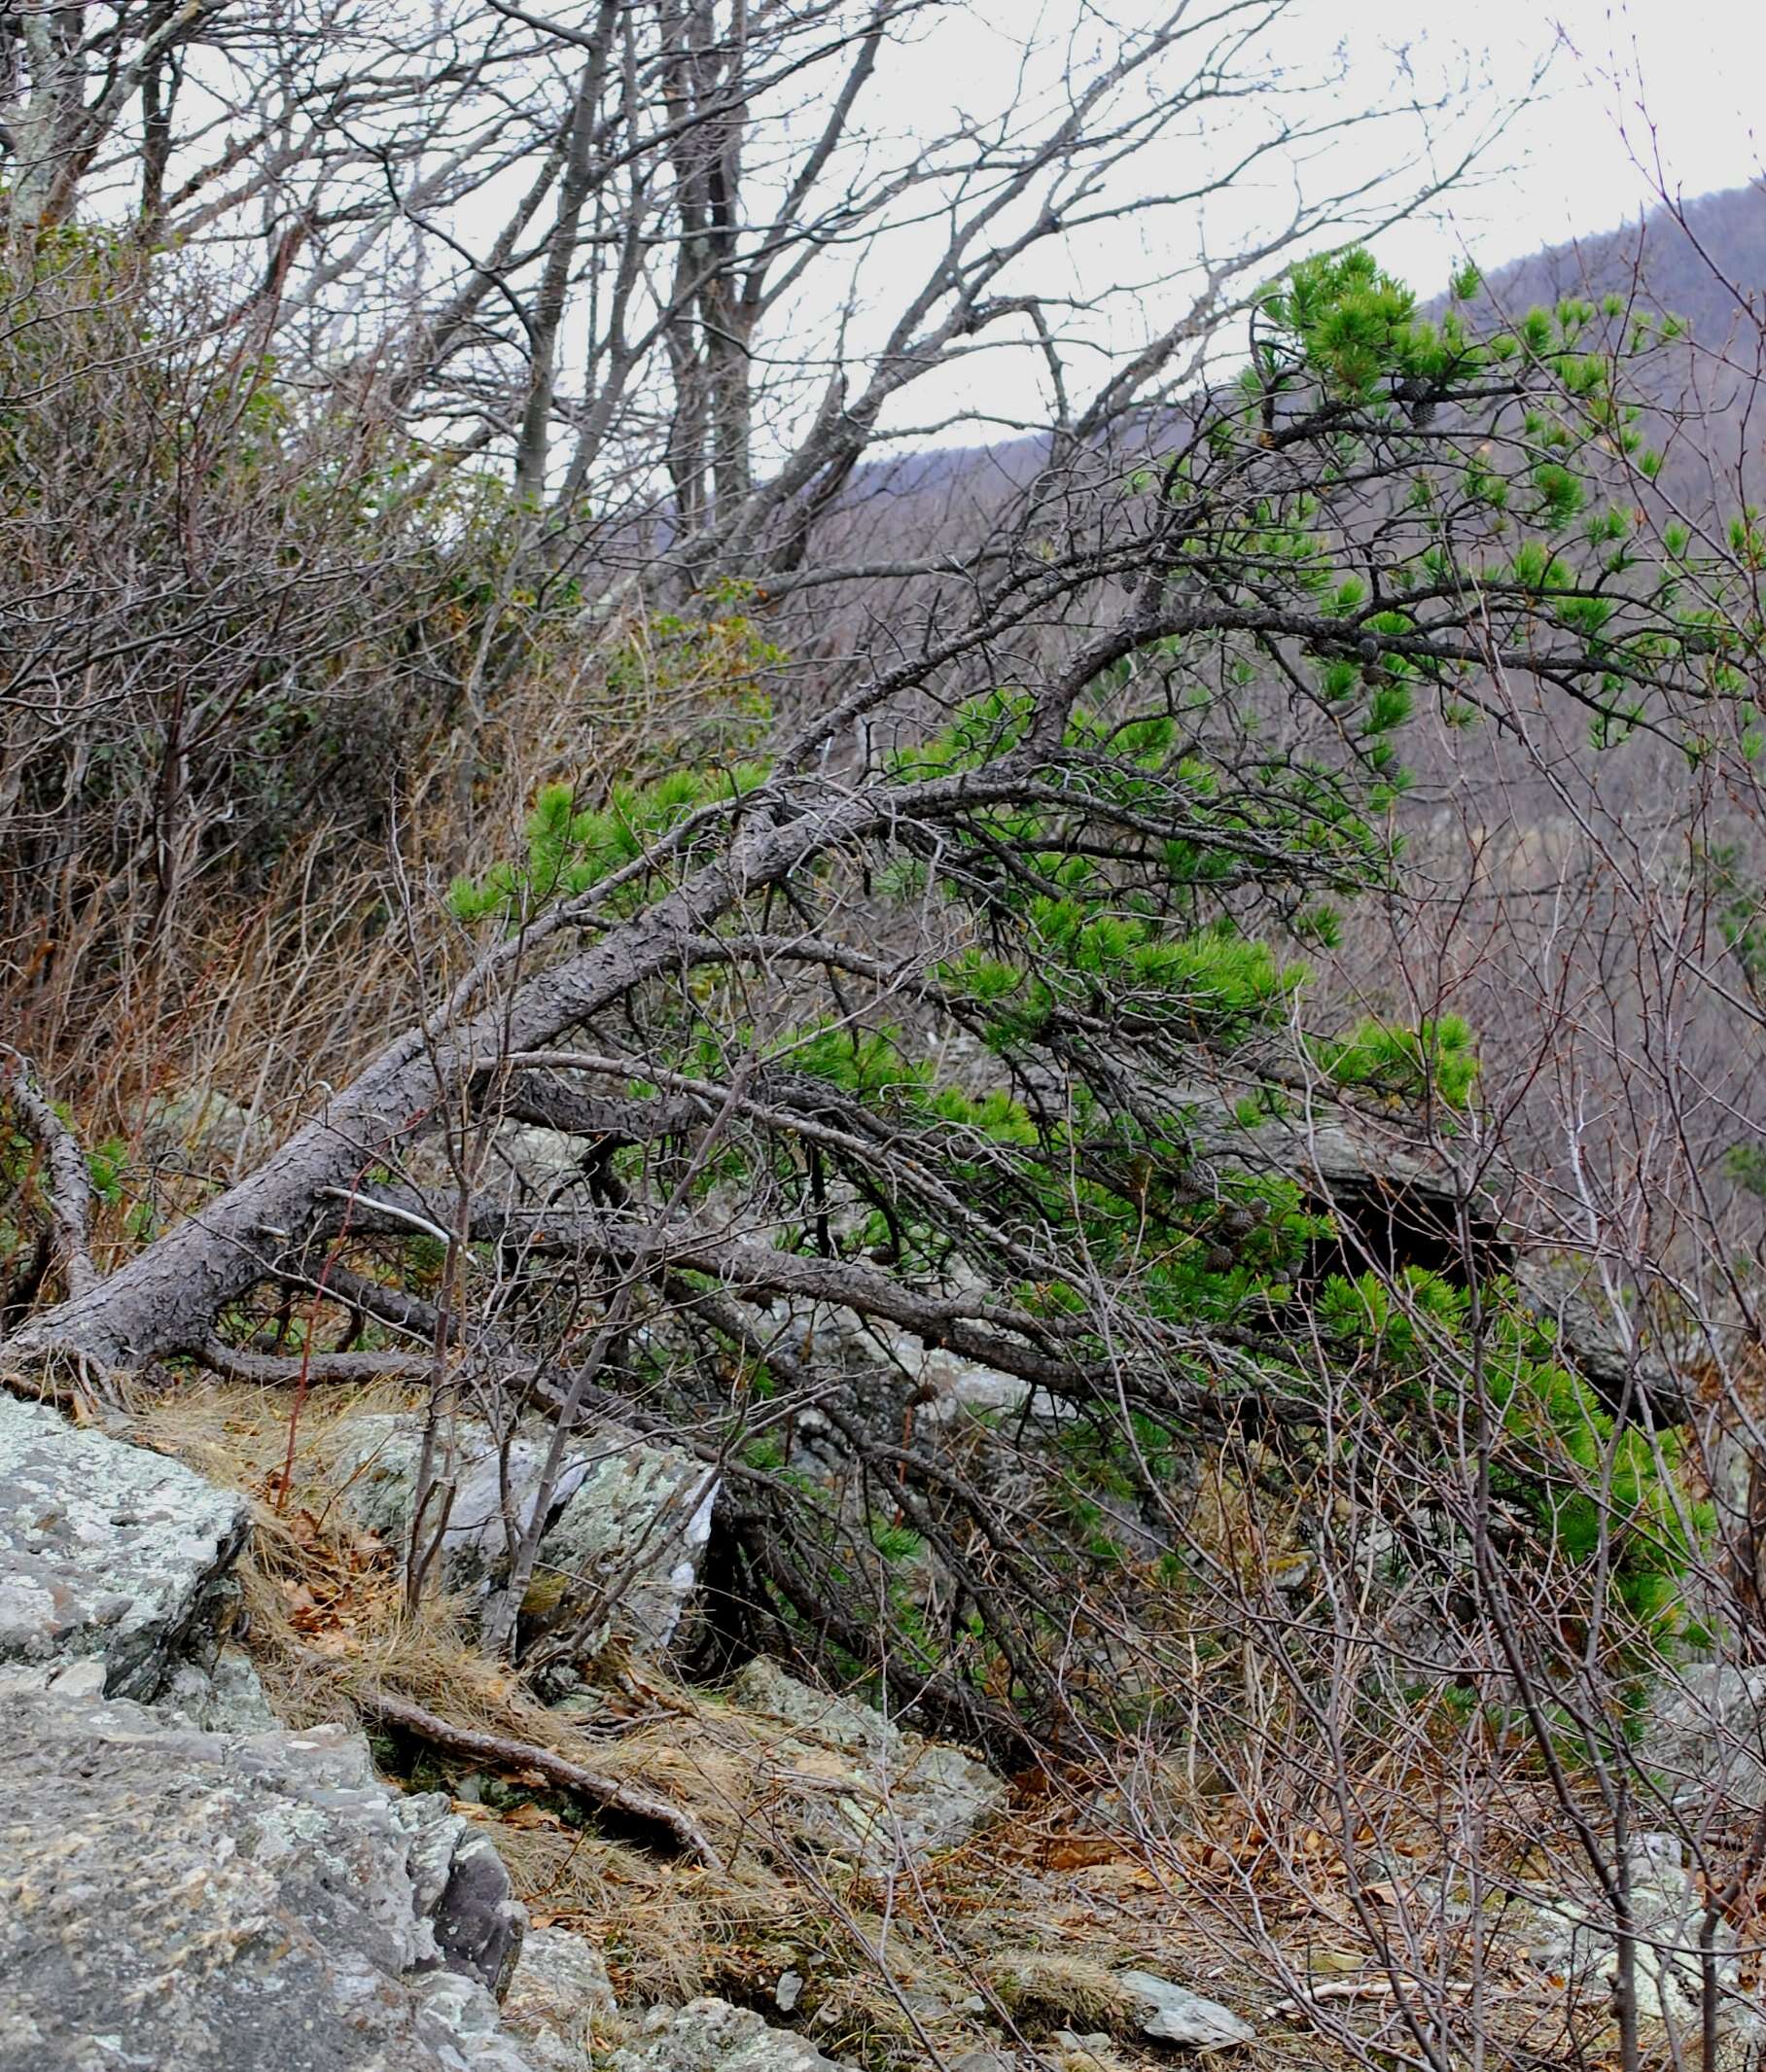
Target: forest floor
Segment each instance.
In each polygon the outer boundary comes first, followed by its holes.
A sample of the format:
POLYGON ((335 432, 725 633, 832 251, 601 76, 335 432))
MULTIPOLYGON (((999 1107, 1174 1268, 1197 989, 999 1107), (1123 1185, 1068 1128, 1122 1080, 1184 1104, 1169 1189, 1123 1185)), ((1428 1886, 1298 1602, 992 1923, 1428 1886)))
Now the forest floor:
MULTIPOLYGON (((535 1924, 581 1934, 602 1956, 622 2012, 597 2023, 596 2043, 624 2041, 643 2009, 712 1993, 795 2028, 830 2056, 874 2067, 911 2063, 991 2072, 1036 2061, 1074 2072, 1125 2072, 1175 2059, 1140 2036, 1144 2008, 1118 1982, 1123 1971, 1148 1971, 1224 2006, 1254 2024, 1257 2041, 1220 2054, 1220 2061, 1276 2069, 1428 2062, 1429 2008, 1474 2009, 1497 2063, 1601 2067, 1616 2061, 1606 2007, 1527 1959, 1525 1907, 1468 1933, 1462 1909, 1443 1908, 1429 1825, 1357 1860, 1331 1837, 1145 1756, 1041 1767, 1006 1780, 997 1816, 957 1846, 926 1854, 872 1814, 842 1848, 828 1809, 850 1809, 851 1750, 795 1724, 783 1762, 779 1720, 729 1692, 691 1688, 629 1660, 611 1661, 561 1708, 547 1705, 477 1652, 446 1600, 406 1616, 395 1551, 352 1526, 325 1485, 328 1446, 359 1405, 331 1393, 310 1400, 289 1482, 287 1395, 207 1385, 154 1399, 137 1436, 254 1498, 257 1516, 243 1635, 277 1715, 293 1728, 357 1713, 388 1776, 411 1788, 441 1791, 494 1839, 535 1924), (470 1731, 549 1752, 683 1809, 715 1851, 715 1862, 656 1844, 518 1761, 491 1762, 423 1742, 375 1717, 386 1693, 470 1731)), ((1507 1838, 1511 1891, 1528 1871, 1525 1834, 1507 1838)))

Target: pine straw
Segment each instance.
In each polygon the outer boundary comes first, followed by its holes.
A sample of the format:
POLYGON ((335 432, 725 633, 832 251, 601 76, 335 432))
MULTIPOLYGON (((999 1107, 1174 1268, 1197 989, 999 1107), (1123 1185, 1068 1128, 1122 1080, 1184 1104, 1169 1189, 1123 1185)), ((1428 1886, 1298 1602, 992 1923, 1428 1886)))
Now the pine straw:
MULTIPOLYGON (((793 1730, 788 1747, 773 1717, 656 1681, 608 1694, 597 1717, 548 1706, 473 1645, 461 1605, 432 1598, 413 1620, 404 1611, 396 1553, 356 1528, 339 1497, 350 1426, 363 1413, 409 1408, 398 1389, 314 1391, 300 1415, 292 1489, 276 1503, 293 1399, 287 1390, 200 1381, 144 1405, 135 1435, 252 1496, 257 1528, 247 1566, 248 1643, 274 1709, 295 1728, 371 1708, 375 1694, 394 1693, 459 1725, 529 1742, 675 1802, 706 1830, 723 1861, 716 1871, 634 1847, 531 1778, 488 1778, 445 1754, 423 1761, 420 1782, 441 1785, 494 1840, 535 1919, 582 1934, 599 1949, 626 2008, 715 1992, 777 2019, 776 1982, 790 1969, 806 1981, 794 2020, 823 2051, 877 2066, 955 2060, 977 2046, 1042 2045, 1055 2030, 1110 2033, 1125 2057, 1145 2062, 1134 2010, 1113 1976, 1127 1965, 1155 1971, 1251 2013, 1275 1998, 1264 1933, 1284 1942, 1303 1978, 1323 1946, 1348 1955, 1329 1983, 1367 1982, 1371 2021, 1382 1973, 1329 1891, 1330 1854, 1272 1850, 1265 1817, 1228 1797, 1186 1794, 1181 1773, 1124 1781, 1139 1807, 1162 1800, 1157 1834, 1111 1832, 1094 1806, 1096 1781, 1076 1776, 1020 1803, 1004 1824, 886 1887, 812 1840, 808 1812, 852 1786, 851 1757, 793 1730)), ((1301 2021, 1266 2023, 1251 2061, 1264 2072, 1355 2062, 1301 2021)), ((1546 2026, 1523 1991, 1501 2014, 1504 2027, 1546 2026)))
POLYGON ((526 1741, 689 1809, 724 1861, 796 1849, 806 1837, 792 1809, 803 1795, 833 1799, 853 1789, 851 1759, 793 1741, 789 1771, 768 1757, 779 1741, 778 1721, 651 1679, 644 1694, 651 1715, 618 1734, 590 1732, 593 1724, 539 1701, 519 1678, 474 1646, 463 1605, 431 1593, 414 1618, 405 1610, 397 1552, 356 1528, 340 1499, 348 1478, 342 1461, 360 1416, 412 1407, 398 1388, 316 1390, 306 1401, 297 1426, 294 1475, 287 1496, 278 1496, 294 1397, 289 1390, 203 1381, 156 1398, 137 1421, 137 1437, 252 1497, 256 1528, 245 1570, 251 1650, 274 1708, 293 1726, 310 1725, 347 1708, 370 1710, 377 1693, 402 1697, 462 1728, 526 1741))

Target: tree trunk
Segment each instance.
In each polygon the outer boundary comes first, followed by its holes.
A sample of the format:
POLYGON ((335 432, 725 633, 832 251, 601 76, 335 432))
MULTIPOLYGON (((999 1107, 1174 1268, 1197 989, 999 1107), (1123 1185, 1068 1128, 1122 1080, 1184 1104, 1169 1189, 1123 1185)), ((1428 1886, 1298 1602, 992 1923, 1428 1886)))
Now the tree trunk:
POLYGON ((714 864, 594 946, 525 981, 509 998, 491 997, 457 1027, 407 1031, 263 1166, 94 1285, 33 1320, 6 1343, 9 1355, 36 1357, 63 1352, 109 1369, 131 1369, 203 1345, 219 1314, 265 1277, 267 1248, 286 1247, 336 1206, 325 1190, 354 1191, 367 1168, 386 1162, 431 1117, 449 1108, 464 1086, 510 1051, 543 1045, 652 976, 694 961, 693 940, 734 898, 735 871, 714 864))

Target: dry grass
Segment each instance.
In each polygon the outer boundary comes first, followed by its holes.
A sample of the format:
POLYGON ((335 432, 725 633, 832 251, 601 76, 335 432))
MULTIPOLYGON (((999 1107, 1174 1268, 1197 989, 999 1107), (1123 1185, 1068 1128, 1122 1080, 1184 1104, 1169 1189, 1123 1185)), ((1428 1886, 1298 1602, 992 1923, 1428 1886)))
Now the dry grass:
POLYGON ((1006 1950, 987 1966, 988 1981, 1004 2005, 1028 2033, 1037 2034, 1055 2028, 1133 2034, 1136 2003, 1119 1984, 1111 1970, 1094 1958, 1035 1949, 1006 1950))
MULTIPOLYGON (((459 1809, 491 1833, 535 1918, 586 1935, 601 1951, 622 2004, 639 2006, 712 1991, 770 2013, 779 1976, 795 1969, 807 1981, 797 2019, 824 2050, 878 2065, 923 2055, 928 2040, 952 2058, 985 2039, 985 2028, 1016 2009, 1026 2031, 1100 2025, 1103 2007, 1121 2014, 1100 1960, 1022 1950, 1004 1971, 974 1948, 967 1926, 1024 1878, 1022 1861, 986 1844, 945 1860, 923 1887, 882 1895, 855 1865, 815 1852, 807 1840, 806 1810, 852 1786, 851 1758, 795 1733, 782 1757, 778 1721, 731 1703, 651 1683, 637 1719, 618 1718, 630 1700, 611 1693, 605 1718, 584 1718, 538 1703, 517 1678, 476 1651, 459 1606, 432 1599, 414 1621, 405 1614, 394 1554, 355 1528, 340 1499, 352 1426, 361 1415, 409 1407, 400 1390, 316 1392, 301 1410, 290 1491, 276 1503, 293 1402, 288 1392, 203 1382, 175 1389, 142 1406, 136 1436, 252 1497, 257 1529, 246 1574, 251 1652, 277 1713, 296 1727, 349 1713, 374 1692, 396 1693, 457 1723, 547 1747, 689 1807, 724 1857, 721 1871, 660 1858, 584 1826, 580 1810, 553 1794, 477 1774, 468 1762, 425 1756, 413 1781, 449 1791, 459 1809)), ((1020 1893, 1012 1910, 1018 1946, 1042 1900, 1020 1893)))
MULTIPOLYGON (((424 1752, 409 1781, 444 1791, 493 1837, 535 1918, 583 1935, 600 1949, 623 2007, 716 1992, 778 2019, 773 1993, 788 1969, 806 1982, 794 2020, 823 2051, 872 2066, 955 2059, 976 2047, 1041 2046, 1057 2031, 1107 2032, 1127 2059, 1144 2059, 1133 2002, 1115 1983, 1125 1966, 1154 1970, 1250 2013, 1273 1999, 1271 1937, 1302 1979, 1326 1961, 1333 1988, 1365 1990, 1357 2019, 1390 2016, 1379 1960, 1333 1885, 1333 1855, 1236 1795, 1188 1791, 1182 1773, 1160 1775, 1157 1828, 1111 1824, 1098 1785, 1116 1782, 1138 1805, 1153 1780, 1057 1773, 973 1843, 884 1884, 828 1845, 827 1797, 852 1788, 851 1756, 728 1700, 650 1680, 549 1707, 475 1647, 461 1606, 432 1599, 414 1621, 405 1615, 396 1554, 355 1527, 340 1497, 353 1426, 362 1414, 409 1407, 399 1389, 315 1391, 299 1420, 292 1485, 277 1504, 293 1400, 289 1392, 201 1381, 140 1405, 136 1435, 252 1496, 258 1528, 247 1572, 250 1648, 276 1710, 297 1727, 346 1714, 378 1692, 401 1696, 458 1724, 546 1747, 686 1808, 717 1845, 721 1869, 657 1856, 609 1834, 533 1777, 486 1775, 470 1762, 424 1752)), ((1266 2023, 1254 2061, 1263 2069, 1356 2062, 1299 2019, 1266 2023)), ((1538 2019, 1537 1981, 1504 1983, 1517 2034, 1538 2019)))
MULTIPOLYGON (((430 737, 406 740, 402 768, 388 768, 374 827, 310 820, 288 829, 288 847, 259 875, 224 846, 211 864, 193 847, 170 903, 162 905, 147 844, 126 871, 94 881, 79 848, 53 882, 17 871, 0 1020, 75 1115, 83 1141, 123 1139, 129 1158, 118 1198, 102 1207, 92 1235, 99 1265, 115 1264, 138 1247, 142 1205, 152 1206, 159 1227, 242 1173, 448 988, 479 946, 448 918, 444 892, 454 872, 477 875, 521 851, 523 823, 543 783, 568 781, 597 803, 613 780, 654 773, 725 739, 733 687, 714 671, 684 674, 667 642, 634 610, 585 639, 582 630, 527 650, 468 747, 444 715, 430 737), (146 1123, 159 1098, 195 1094, 213 1098, 215 1115, 241 1110, 251 1138, 194 1124, 181 1143, 152 1142, 146 1123), (462 767, 477 771, 469 793, 460 785, 462 767)), ((402 699, 396 673, 367 698, 402 699)))

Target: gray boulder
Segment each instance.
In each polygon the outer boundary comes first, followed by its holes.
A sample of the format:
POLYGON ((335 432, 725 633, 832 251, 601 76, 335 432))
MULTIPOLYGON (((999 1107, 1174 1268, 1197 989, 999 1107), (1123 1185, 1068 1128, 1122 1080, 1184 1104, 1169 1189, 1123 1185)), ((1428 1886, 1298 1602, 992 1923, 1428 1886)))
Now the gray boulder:
POLYGON ((776 1773, 776 1796, 795 1804, 796 1816, 808 1836, 842 1853, 854 1853, 873 1872, 959 1845, 1006 1811, 1007 1789, 985 1766, 959 1749, 900 1728, 871 1706, 805 1686, 765 1658, 755 1658, 733 1679, 731 1693, 743 1705, 780 1721, 789 1731, 770 1739, 760 1759, 762 1780, 776 1773), (839 1790, 814 1789, 802 1796, 802 1778, 826 1779, 829 1754, 835 1756, 839 1790))
POLYGON ((1254 2027, 1230 2010, 1181 1985, 1146 1971, 1132 1970, 1118 1975, 1118 1984, 1141 2003, 1140 2032, 1146 2039, 1202 2054, 1246 2045, 1256 2040, 1254 2027))
MULTIPOLYGON (((1701 1949, 1707 1910, 1701 1879, 1683 1860, 1682 1838, 1671 1832, 1639 1835, 1629 1852, 1628 1899, 1633 1936, 1633 1981, 1639 2014, 1652 2039, 1666 2040, 1666 2059, 1676 2055, 1671 2039, 1696 2037, 1702 2024, 1704 1981, 1701 1949)), ((1543 1972, 1581 1984, 1616 1984, 1620 1967, 1619 1942, 1610 1905, 1597 1888, 1569 1894, 1536 1888, 1522 1945, 1529 1959, 1543 1972)), ((1727 1919, 1715 1922, 1713 1945, 1717 2033, 1733 2054, 1739 2046, 1750 2065, 1758 2061, 1754 2051, 1766 2034, 1766 2014, 1756 1990, 1744 1984, 1736 1933, 1727 1919)))
POLYGON ((271 1147, 274 1132, 268 1119, 210 1087, 190 1087, 163 1092, 150 1101, 141 1118, 141 1149, 154 1166, 201 1173, 228 1173, 271 1147))
MULTIPOLYGON (((604 1425, 576 1435, 558 1485, 552 1522, 542 1543, 535 1584, 548 1619, 586 1618, 588 1655, 618 1640, 647 1655, 666 1648, 696 1585, 697 1560, 709 1537, 717 1475, 685 1450, 654 1445, 604 1425)), ((484 1426, 467 1425, 455 1440, 454 1495, 442 1546, 442 1576, 452 1590, 483 1596, 507 1562, 499 1448, 484 1426)), ((422 1440, 418 1420, 384 1414, 353 1421, 349 1453, 340 1462, 346 1505, 361 1524, 400 1545, 409 1530, 422 1440)), ((509 1445, 508 1479, 517 1520, 529 1516, 551 1435, 547 1427, 520 1430, 509 1445)))
POLYGON ((402 1799, 375 1781, 363 1737, 335 1727, 236 1738, 198 1732, 146 1707, 11 1687, 0 1695, 0 2072, 106 2072, 124 2066, 247 2072, 531 2072, 526 2059, 500 2027, 495 1997, 513 1968, 525 1920, 493 1849, 437 1796, 402 1799))
POLYGON ((248 1529, 248 1505, 238 1493, 218 1490, 174 1460, 68 1423, 55 1410, 0 1393, 0 1663, 39 1664, 93 1657, 103 1663, 105 1695, 148 1701, 159 1696, 183 1662, 211 1659, 237 1598, 230 1572, 248 1529))
POLYGON ((594 1947, 583 1938, 558 1928, 531 1929, 523 1944, 520 1960, 503 2005, 504 2025, 521 2041, 522 2050, 537 2072, 586 2072, 595 2025, 616 2011, 616 2001, 603 1960, 594 1947))
POLYGON ((222 1647, 207 1668, 194 1661, 178 1665, 154 1703, 158 1708, 176 1715, 178 1722, 209 1732, 250 1734, 271 1731, 281 1725, 269 1704, 250 1657, 236 1644, 222 1647))
POLYGON ((1688 1664, 1661 1682, 1651 1701, 1640 1746, 1667 1795, 1678 1806, 1691 1810, 1702 1806, 1753 1809, 1766 1799, 1766 1669, 1714 1661, 1688 1664))
POLYGON ((609 2062, 614 2072, 837 2072, 836 2065, 800 2035, 767 2024, 759 2015, 717 1998, 702 1996, 679 2009, 658 2007, 646 2015, 639 2039, 612 2053, 609 2062))

